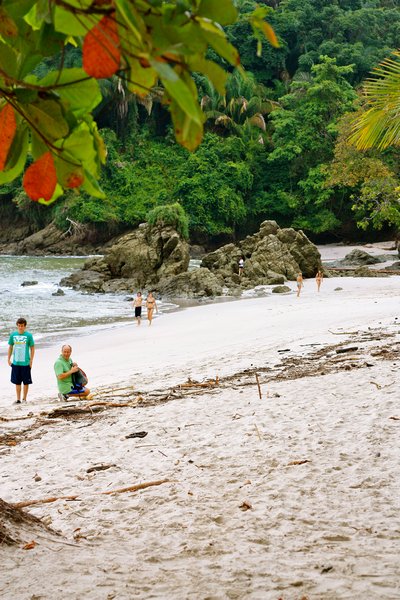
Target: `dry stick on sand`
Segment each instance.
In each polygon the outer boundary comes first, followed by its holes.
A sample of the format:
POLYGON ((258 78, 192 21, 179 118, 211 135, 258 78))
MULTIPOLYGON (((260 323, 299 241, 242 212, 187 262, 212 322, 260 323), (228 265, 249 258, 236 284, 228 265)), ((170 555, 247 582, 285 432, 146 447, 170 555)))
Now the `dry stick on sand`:
MULTIPOLYGON (((165 480, 152 481, 134 485, 129 487, 116 489, 103 492, 98 492, 94 495, 109 495, 122 493, 129 492, 133 492, 144 489, 149 487, 156 486, 169 482, 172 480, 165 479, 165 480)), ((12 506, 15 508, 23 508, 34 505, 49 503, 54 502, 58 500, 68 500, 72 501, 80 498, 80 494, 75 495, 55 497, 51 497, 43 499, 14 503, 12 506)))
POLYGON ((262 399, 262 395, 260 383, 258 373, 255 373, 256 380, 258 388, 259 396, 260 399, 262 399))

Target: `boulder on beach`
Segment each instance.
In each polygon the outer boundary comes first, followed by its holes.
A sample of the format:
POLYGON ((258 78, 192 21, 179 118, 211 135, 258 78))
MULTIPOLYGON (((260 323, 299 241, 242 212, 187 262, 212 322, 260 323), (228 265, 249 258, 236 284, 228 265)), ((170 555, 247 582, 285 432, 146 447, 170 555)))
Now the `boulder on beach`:
POLYGON ((342 266, 359 266, 377 264, 382 260, 378 257, 372 256, 367 252, 363 250, 358 249, 354 249, 344 257, 339 263, 342 266))
POLYGON ((160 293, 169 297, 184 298, 196 298, 222 296, 223 292, 221 281, 211 272, 205 268, 198 268, 177 275, 171 278, 167 278, 162 280, 157 284, 155 289, 160 293))

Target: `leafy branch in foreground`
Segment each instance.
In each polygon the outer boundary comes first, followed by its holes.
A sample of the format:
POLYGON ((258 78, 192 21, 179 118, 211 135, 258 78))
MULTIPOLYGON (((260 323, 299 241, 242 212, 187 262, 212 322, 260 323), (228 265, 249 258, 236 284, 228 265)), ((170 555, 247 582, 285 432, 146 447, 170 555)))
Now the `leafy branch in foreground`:
MULTIPOLYGON (((198 91, 192 76, 193 71, 208 78, 219 93, 224 94, 227 72, 220 65, 205 56, 211 47, 228 68, 241 66, 237 49, 228 41, 222 26, 234 23, 238 16, 233 0, 130 0, 19 0, 3 0, 0 5, 0 185, 12 181, 23 172, 29 153, 33 160, 23 177, 24 189, 30 198, 45 204, 51 203, 67 189, 80 188, 92 196, 104 197, 98 181, 106 156, 105 146, 91 112, 102 102, 98 80, 115 75, 123 79, 128 91, 145 99, 160 82, 164 91, 162 100, 169 108, 177 141, 189 150, 194 150, 202 140, 204 116, 198 101, 198 91), (82 48, 82 68, 64 68, 65 52, 71 45, 82 48), (44 59, 62 54, 59 67, 43 76, 39 75, 44 59)), ((247 18, 260 42, 262 33, 274 46, 278 44, 275 34, 264 19, 270 9, 258 6, 247 18)))

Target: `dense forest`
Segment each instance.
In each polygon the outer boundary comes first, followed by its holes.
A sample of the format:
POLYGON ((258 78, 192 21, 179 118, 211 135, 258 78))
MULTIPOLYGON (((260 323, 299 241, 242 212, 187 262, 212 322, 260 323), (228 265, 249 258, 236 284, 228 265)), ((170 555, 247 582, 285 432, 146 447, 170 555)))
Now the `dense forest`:
MULTIPOLYGON (((69 218, 106 237, 158 218, 179 222, 181 229, 192 241, 210 246, 254 232, 262 220, 274 219, 282 226, 301 228, 314 240, 375 238, 376 232, 400 225, 400 184, 399 149, 359 151, 347 142, 355 115, 363 110, 362 85, 373 68, 400 46, 400 0, 266 0, 258 2, 271 8, 268 18, 279 40, 279 49, 265 43, 257 53, 258 41, 244 16, 256 7, 254 0, 237 0, 241 18, 226 30, 229 38, 240 54, 243 69, 230 71, 225 96, 220 95, 206 78, 195 74, 205 121, 205 137, 199 148, 191 153, 178 145, 174 138, 169 111, 161 101, 162 90, 156 87, 150 96, 142 99, 127 91, 122 80, 115 77, 101 81, 102 102, 94 114, 108 149, 107 161, 102 173, 101 184, 106 199, 93 198, 84 192, 70 191, 48 208, 29 201, 18 180, 0 188, 2 218, 14 215, 17 210, 39 228, 54 219, 58 226, 65 229, 69 218)), ((66 57, 66 65, 80 66, 81 52, 72 46, 66 57)), ((59 66, 55 57, 40 66, 44 73, 59 66)), ((215 62, 223 60, 213 55, 215 62)))

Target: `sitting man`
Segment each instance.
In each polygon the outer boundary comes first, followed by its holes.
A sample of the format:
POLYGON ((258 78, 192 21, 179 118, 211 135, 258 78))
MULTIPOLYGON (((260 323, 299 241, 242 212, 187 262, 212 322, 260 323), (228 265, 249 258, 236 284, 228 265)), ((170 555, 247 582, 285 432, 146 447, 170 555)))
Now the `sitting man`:
POLYGON ((58 391, 59 389, 58 398, 62 401, 68 400, 70 397, 91 399, 91 398, 89 389, 78 384, 74 384, 73 378, 73 374, 79 371, 78 365, 72 361, 71 356, 72 349, 70 345, 64 344, 61 349, 61 354, 54 364, 54 369, 57 379, 58 391))

